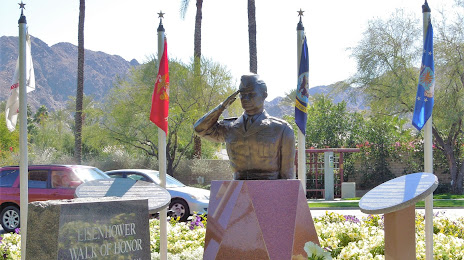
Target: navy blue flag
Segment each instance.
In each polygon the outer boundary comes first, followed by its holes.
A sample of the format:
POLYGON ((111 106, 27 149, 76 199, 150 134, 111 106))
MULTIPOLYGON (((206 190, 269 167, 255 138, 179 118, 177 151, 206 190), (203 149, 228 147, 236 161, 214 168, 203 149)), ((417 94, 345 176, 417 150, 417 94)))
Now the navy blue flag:
POLYGON ((306 125, 307 121, 307 111, 309 95, 308 88, 309 63, 308 56, 308 51, 307 42, 305 36, 303 43, 301 54, 300 64, 299 65, 298 82, 296 95, 295 110, 295 122, 303 134, 305 134, 306 125))
POLYGON ((423 50, 422 61, 417 92, 412 124, 420 131, 423 127, 432 114, 433 107, 434 103, 434 92, 435 78, 434 71, 433 48, 433 30, 430 20, 429 23, 423 50))

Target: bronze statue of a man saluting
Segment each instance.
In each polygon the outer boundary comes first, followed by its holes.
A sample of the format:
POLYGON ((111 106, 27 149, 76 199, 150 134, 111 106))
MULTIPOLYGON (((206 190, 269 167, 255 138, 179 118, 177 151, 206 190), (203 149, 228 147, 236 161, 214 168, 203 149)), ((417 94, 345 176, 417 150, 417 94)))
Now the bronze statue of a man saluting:
POLYGON ((264 180, 295 179, 294 167, 295 149, 293 128, 285 121, 271 116, 264 110, 264 101, 267 96, 267 88, 265 82, 259 79, 258 74, 242 75, 239 90, 230 96, 215 108, 207 113, 195 123, 194 128, 198 135, 208 140, 216 142, 225 142, 231 166, 234 171, 234 180, 264 180), (235 101, 237 95, 239 95, 244 112, 239 118, 229 118, 218 121, 219 117, 227 107, 235 101))

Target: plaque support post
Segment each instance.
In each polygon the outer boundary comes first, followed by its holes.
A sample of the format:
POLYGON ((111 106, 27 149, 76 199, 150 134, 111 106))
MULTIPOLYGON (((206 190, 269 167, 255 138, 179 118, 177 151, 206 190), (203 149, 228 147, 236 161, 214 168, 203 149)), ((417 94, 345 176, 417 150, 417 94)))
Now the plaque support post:
POLYGON ((415 204, 406 208, 393 212, 384 215, 385 245, 385 260, 396 260, 400 259, 405 260, 412 260, 416 259, 415 238, 415 204))

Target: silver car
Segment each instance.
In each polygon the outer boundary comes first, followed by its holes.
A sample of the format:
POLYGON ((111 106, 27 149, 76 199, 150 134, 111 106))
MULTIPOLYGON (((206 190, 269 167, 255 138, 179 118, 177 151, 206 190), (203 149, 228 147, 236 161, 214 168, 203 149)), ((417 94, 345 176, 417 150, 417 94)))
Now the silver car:
MULTIPOLYGON (((210 192, 209 190, 186 186, 176 179, 169 175, 166 175, 166 190, 171 194, 171 201, 169 208, 172 212, 174 217, 180 217, 180 221, 186 221, 194 212, 198 214, 207 214, 210 192)), ((121 169, 119 170, 113 170, 105 172, 108 175, 113 178, 130 178, 136 180, 140 180, 154 183, 160 185, 159 171, 144 169, 121 169)))

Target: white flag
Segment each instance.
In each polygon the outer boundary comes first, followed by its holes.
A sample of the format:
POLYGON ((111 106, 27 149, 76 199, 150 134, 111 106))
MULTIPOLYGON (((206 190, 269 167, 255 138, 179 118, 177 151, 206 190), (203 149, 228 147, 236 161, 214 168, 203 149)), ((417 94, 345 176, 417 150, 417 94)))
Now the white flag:
MULTIPOLYGON (((14 131, 16 126, 19 109, 19 57, 18 57, 15 70, 10 89, 10 96, 7 101, 6 106, 5 115, 6 113, 6 121, 7 127, 10 131, 14 131)), ((26 83, 27 93, 35 89, 35 79, 32 59, 31 52, 31 42, 30 37, 28 33, 26 33, 26 83)))

